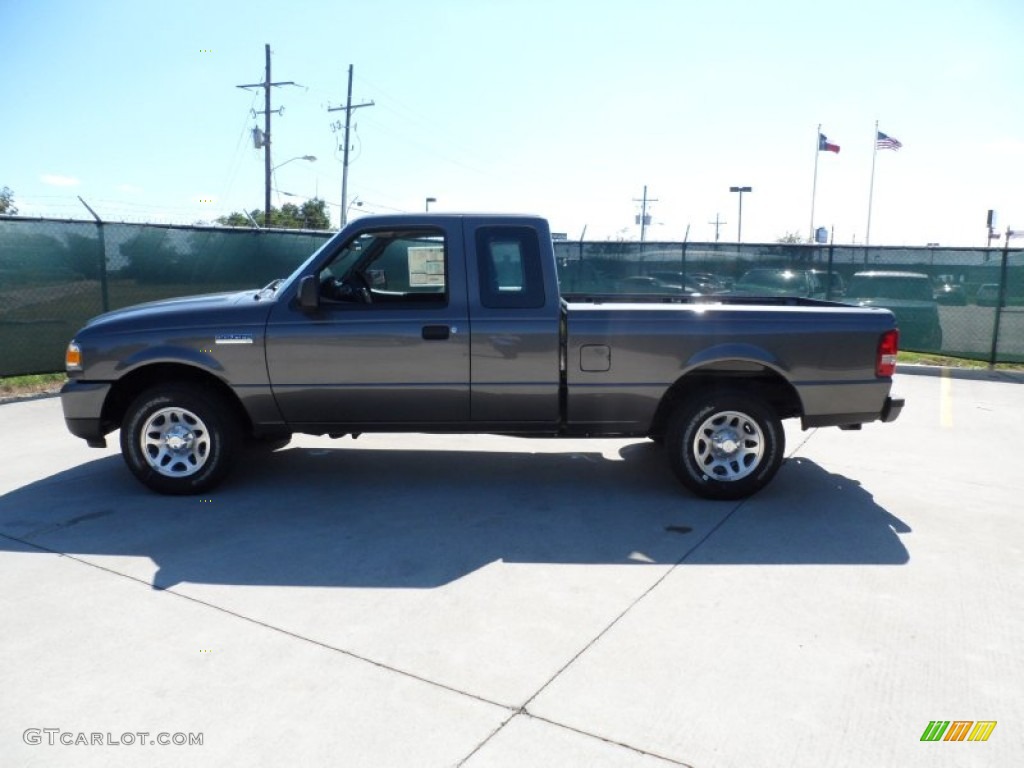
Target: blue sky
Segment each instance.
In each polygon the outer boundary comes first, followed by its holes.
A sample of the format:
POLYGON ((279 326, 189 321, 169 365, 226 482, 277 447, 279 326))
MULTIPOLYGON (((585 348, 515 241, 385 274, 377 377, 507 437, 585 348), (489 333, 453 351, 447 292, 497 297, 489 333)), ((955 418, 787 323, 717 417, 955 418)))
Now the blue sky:
POLYGON ((1020 0, 833 2, 527 0, 392 0, 279 3, 1 0, 0 41, 6 64, 0 99, 0 185, 12 188, 21 214, 85 218, 78 194, 109 220, 194 223, 235 210, 263 207, 263 158, 251 142, 252 108, 262 110, 262 93, 234 87, 263 80, 264 43, 273 49, 273 81, 293 80, 302 87, 275 87, 273 164, 307 153, 318 160, 290 162, 275 173, 275 205, 319 195, 329 201, 336 222, 341 194, 340 139, 329 127, 344 114, 325 110, 344 103, 347 66, 355 65, 354 101, 376 104, 356 111, 348 188, 352 214, 422 209, 426 197, 436 197, 432 210, 538 212, 571 237, 639 239, 634 220, 644 185, 654 199, 649 240, 713 239, 716 213, 723 219, 722 240, 736 238, 737 200, 729 185, 753 186, 744 198, 743 240, 769 242, 790 231, 808 234, 817 124, 841 153, 820 153, 815 225, 835 227, 836 242, 864 242, 875 121, 905 146, 877 154, 871 241, 878 244, 982 245, 986 208, 998 209, 1001 224, 1024 228, 1024 4, 1020 0))

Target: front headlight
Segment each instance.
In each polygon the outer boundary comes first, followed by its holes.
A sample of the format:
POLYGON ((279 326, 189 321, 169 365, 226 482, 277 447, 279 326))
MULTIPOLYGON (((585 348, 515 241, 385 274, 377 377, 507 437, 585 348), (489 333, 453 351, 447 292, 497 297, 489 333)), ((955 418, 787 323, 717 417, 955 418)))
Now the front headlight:
POLYGON ((81 358, 81 351, 79 346, 73 339, 68 345, 65 357, 65 365, 67 371, 82 371, 81 358))

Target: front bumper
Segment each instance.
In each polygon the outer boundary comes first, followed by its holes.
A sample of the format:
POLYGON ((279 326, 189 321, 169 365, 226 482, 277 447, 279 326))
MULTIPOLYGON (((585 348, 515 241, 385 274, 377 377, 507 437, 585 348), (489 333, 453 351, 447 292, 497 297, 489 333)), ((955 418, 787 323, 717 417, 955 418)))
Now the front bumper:
POLYGON ((112 430, 103 423, 102 416, 103 406, 112 385, 108 382, 85 382, 70 380, 65 384, 60 393, 62 407, 67 428, 74 436, 84 439, 92 447, 106 447, 105 435, 112 430))

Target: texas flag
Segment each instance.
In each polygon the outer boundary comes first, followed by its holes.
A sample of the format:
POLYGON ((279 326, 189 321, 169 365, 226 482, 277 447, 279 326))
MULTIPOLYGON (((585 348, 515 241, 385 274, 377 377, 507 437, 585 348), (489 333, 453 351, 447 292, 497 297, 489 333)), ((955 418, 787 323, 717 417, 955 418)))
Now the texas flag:
POLYGON ((838 154, 841 150, 839 145, 828 142, 827 137, 823 134, 819 132, 819 140, 818 151, 824 151, 833 152, 838 154))

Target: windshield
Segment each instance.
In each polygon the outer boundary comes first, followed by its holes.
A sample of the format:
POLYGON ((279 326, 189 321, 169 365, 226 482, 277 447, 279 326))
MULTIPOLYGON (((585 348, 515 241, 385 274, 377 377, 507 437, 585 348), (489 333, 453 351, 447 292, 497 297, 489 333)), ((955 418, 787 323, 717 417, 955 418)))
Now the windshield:
POLYGON ((329 262, 321 272, 321 277, 344 277, 349 270, 359 259, 362 255, 373 249, 373 243, 378 238, 376 234, 364 233, 344 245, 329 262))
MULTIPOLYGON (((305 272, 310 264, 318 259, 326 251, 337 249, 337 236, 331 238, 305 260, 286 278, 282 281, 281 285, 289 285, 305 272)), ((339 252, 337 256, 332 262, 332 270, 336 275, 341 262, 346 264, 342 271, 348 268, 355 259, 355 255, 361 252, 361 244, 366 234, 345 245, 339 252), (360 243, 358 248, 353 247, 360 243)))

